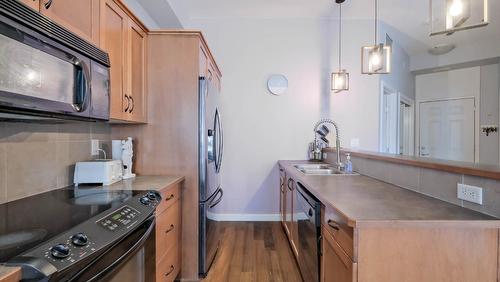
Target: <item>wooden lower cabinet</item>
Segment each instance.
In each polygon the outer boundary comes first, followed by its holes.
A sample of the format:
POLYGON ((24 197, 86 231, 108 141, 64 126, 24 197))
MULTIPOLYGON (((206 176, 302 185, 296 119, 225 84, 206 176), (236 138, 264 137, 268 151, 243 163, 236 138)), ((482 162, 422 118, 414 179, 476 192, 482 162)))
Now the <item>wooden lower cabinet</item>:
POLYGON ((156 281, 174 281, 180 271, 181 253, 181 202, 177 196, 179 195, 179 186, 177 185, 174 187, 160 191, 163 203, 157 207, 156 226, 156 281))
POLYGON ((170 249, 167 253, 165 257, 157 264, 156 271, 156 281, 169 282, 174 281, 179 273, 180 269, 180 246, 178 245, 170 249))
POLYGON ((279 189, 280 195, 280 216, 281 222, 283 227, 286 228, 285 220, 286 216, 286 194, 287 190, 286 183, 286 174, 283 168, 279 167, 280 173, 280 191, 279 189))
POLYGON ((349 256, 345 253, 337 242, 323 225, 322 230, 323 243, 322 241, 321 282, 348 282, 357 281, 356 276, 356 272, 357 264, 352 261, 349 256))
POLYGON ((297 246, 299 238, 298 237, 298 233, 297 218, 294 218, 294 214, 299 214, 294 210, 298 208, 297 204, 296 193, 296 181, 292 178, 287 178, 284 171, 280 171, 280 207, 281 221, 293 252, 296 257, 300 256, 299 255, 297 246))

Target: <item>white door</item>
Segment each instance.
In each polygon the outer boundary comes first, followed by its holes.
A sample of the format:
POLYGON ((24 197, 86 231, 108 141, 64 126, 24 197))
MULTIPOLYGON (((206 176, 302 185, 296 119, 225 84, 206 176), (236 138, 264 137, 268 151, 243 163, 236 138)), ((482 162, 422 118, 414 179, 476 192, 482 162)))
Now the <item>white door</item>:
POLYGON ((398 149, 398 114, 399 109, 398 104, 398 97, 397 92, 384 89, 384 92, 382 96, 383 102, 382 100, 381 141, 380 151, 384 153, 397 154, 399 150, 398 149))
POLYGON ((459 99, 425 102, 421 102, 420 107, 420 151, 419 149, 420 156, 441 159, 470 162, 474 162, 475 133, 475 102, 474 98, 459 99))

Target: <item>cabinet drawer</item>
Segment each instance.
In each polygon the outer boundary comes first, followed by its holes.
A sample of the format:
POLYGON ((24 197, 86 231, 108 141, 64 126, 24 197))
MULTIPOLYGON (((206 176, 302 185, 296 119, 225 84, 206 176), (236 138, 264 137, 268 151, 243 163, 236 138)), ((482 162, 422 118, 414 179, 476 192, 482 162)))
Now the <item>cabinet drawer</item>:
POLYGON ((338 243, 349 256, 353 260, 353 228, 347 225, 347 219, 331 207, 327 206, 325 208, 325 215, 323 220, 324 230, 331 234, 338 243))
POLYGON ((161 190, 160 193, 162 198, 162 202, 160 204, 157 208, 156 211, 158 214, 163 212, 165 210, 171 206, 179 199, 180 199, 180 184, 175 184, 175 186, 161 190))
POLYGON ((180 266, 179 245, 177 244, 172 248, 171 248, 163 259, 157 264, 156 269, 156 282, 169 282, 174 281, 180 270, 180 266))
POLYGON ((158 263, 165 256, 168 251, 179 244, 180 240, 180 230, 181 232, 180 223, 180 201, 176 201, 173 206, 169 207, 166 211, 157 216, 156 235, 156 257, 158 263))

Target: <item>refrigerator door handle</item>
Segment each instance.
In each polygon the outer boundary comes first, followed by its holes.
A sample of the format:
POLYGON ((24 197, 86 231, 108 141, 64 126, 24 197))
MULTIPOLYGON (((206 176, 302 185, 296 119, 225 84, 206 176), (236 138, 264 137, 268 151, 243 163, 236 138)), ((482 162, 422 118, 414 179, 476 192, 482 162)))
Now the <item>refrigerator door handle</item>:
POLYGON ((215 115, 215 122, 214 127, 216 135, 215 139, 216 139, 215 143, 216 149, 216 153, 215 151, 216 157, 215 165, 216 167, 216 172, 219 173, 220 171, 222 160, 223 152, 222 154, 223 148, 223 135, 220 114, 217 108, 215 115))
POLYGON ((221 201, 223 197, 223 190, 219 187, 218 191, 217 192, 220 196, 213 201, 210 205, 209 207, 210 209, 213 208, 218 205, 221 201))
POLYGON ((219 192, 220 188, 220 186, 215 192, 210 195, 207 199, 203 200, 200 201, 201 204, 207 203, 214 199, 215 197, 219 192))

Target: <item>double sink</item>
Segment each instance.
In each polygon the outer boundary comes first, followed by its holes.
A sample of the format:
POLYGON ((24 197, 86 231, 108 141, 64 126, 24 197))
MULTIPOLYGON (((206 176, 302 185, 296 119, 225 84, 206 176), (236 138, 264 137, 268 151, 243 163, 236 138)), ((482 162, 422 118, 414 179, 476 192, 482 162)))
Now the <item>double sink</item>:
POLYGON ((335 166, 327 164, 297 164, 299 165, 294 165, 295 168, 306 175, 324 175, 339 176, 360 175, 354 172, 347 172, 342 170, 337 166, 335 166))

